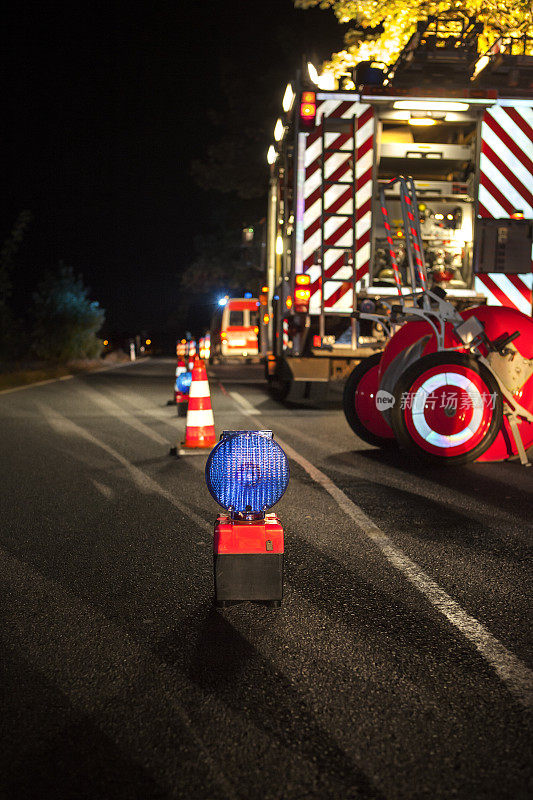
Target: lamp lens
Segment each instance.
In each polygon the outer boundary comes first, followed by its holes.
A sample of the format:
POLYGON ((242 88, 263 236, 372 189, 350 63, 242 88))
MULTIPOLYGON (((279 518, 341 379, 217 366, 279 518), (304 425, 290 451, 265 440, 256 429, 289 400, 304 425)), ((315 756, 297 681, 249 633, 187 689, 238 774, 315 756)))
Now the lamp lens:
POLYGON ((190 371, 186 371, 179 375, 176 380, 176 389, 182 393, 188 394, 192 379, 192 375, 190 371))
POLYGON ((223 507, 237 513, 261 513, 278 502, 287 488, 289 477, 289 467, 287 458, 281 447, 273 440, 271 431, 238 431, 225 433, 209 455, 206 466, 206 483, 213 498, 223 507))

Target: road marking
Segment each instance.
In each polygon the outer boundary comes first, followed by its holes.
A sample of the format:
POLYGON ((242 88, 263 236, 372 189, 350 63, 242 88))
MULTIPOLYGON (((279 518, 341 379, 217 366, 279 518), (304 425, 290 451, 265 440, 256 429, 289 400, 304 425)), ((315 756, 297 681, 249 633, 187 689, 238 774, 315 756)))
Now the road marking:
POLYGON ((323 473, 287 444, 277 438, 278 443, 292 459, 302 467, 312 479, 323 487, 336 501, 340 507, 356 524, 359 528, 380 550, 387 560, 411 582, 428 600, 443 615, 473 644, 484 659, 493 668, 509 690, 522 705, 529 709, 533 704, 533 672, 506 648, 478 621, 466 612, 426 573, 399 548, 391 540, 356 504, 323 473))
POLYGON ((229 391, 227 393, 241 408, 246 414, 251 415, 260 415, 261 412, 250 403, 244 396, 239 393, 235 391, 229 391))
POLYGON ((353 520, 364 535, 376 545, 389 563, 406 577, 413 586, 473 644, 485 661, 489 664, 516 699, 526 708, 533 707, 533 671, 512 653, 477 620, 469 614, 455 601, 426 573, 399 548, 391 540, 328 476, 312 464, 289 445, 276 437, 276 441, 285 451, 288 457, 300 465, 311 478, 325 489, 349 518, 353 520))
POLYGON ((54 430, 64 435, 75 435, 85 439, 106 452, 126 469, 135 484, 141 491, 156 493, 163 497, 178 510, 187 516, 201 528, 212 535, 213 526, 198 515, 187 506, 183 504, 170 492, 165 489, 144 472, 134 465, 117 451, 66 417, 50 407, 40 404, 43 415, 54 430))
POLYGON ((169 446, 169 440, 162 436, 140 421, 133 415, 127 412, 116 403, 106 397, 102 393, 84 384, 82 392, 86 395, 110 415, 118 419, 138 432, 146 436, 158 444, 169 446))
POLYGON ((130 366, 133 361, 121 364, 116 364, 93 370, 88 370, 87 372, 76 375, 67 375, 56 378, 33 382, 19 386, 10 388, 8 389, 0 390, 0 395, 16 392, 61 381, 68 380, 83 375, 99 373, 126 366, 130 366))
POLYGON ((38 386, 41 386, 59 381, 59 378, 55 378, 53 379, 48 379, 27 384, 7 389, 0 390, 0 395, 17 392, 38 386))
MULTIPOLYGON (((510 536, 515 535, 519 538, 520 534, 512 529, 517 526, 516 517, 492 504, 483 503, 475 498, 465 496, 459 489, 443 485, 436 485, 429 480, 417 475, 418 487, 409 482, 409 474, 388 464, 386 469, 377 464, 372 464, 374 471, 372 481, 403 491, 408 490, 411 494, 440 503, 453 504, 468 517, 479 521, 487 527, 497 529, 497 523, 502 522, 511 526, 508 532, 510 536)), ((315 438, 311 436, 288 426, 276 419, 276 427, 314 447, 319 449, 326 446, 325 436, 321 436, 321 443, 317 438, 324 432, 319 430, 315 438)), ((368 463, 361 468, 357 467, 355 463, 349 464, 339 460, 336 468, 344 471, 358 478, 368 479, 368 463)), ((367 452, 374 448, 370 447, 360 452, 367 452)), ((331 456, 339 455, 332 450, 331 456)), ((519 523, 525 527, 527 522, 519 523)))
POLYGON ((113 490, 109 487, 93 479, 92 478, 92 482, 95 487, 106 499, 111 500, 114 498, 114 494, 113 490))
POLYGON ((153 779, 165 785, 173 796, 180 781, 182 762, 176 755, 176 747, 186 731, 191 740, 188 761, 193 762, 191 751, 202 761, 212 780, 230 800, 238 800, 239 795, 223 770, 223 766, 204 741, 186 705, 192 708, 216 701, 218 715, 224 714, 219 702, 210 698, 180 670, 166 664, 95 607, 85 602, 71 590, 19 560, 7 551, 0 549, 0 584, 3 596, 11 598, 1 615, 16 632, 15 640, 28 663, 63 693, 72 707, 85 716, 124 753, 148 768, 153 779))

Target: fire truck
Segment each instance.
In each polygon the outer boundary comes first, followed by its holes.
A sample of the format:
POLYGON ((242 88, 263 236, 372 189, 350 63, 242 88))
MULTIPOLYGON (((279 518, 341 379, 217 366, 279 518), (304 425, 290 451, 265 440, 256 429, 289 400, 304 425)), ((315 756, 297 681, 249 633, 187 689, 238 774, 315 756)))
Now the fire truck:
POLYGON ((429 18, 420 24, 393 66, 364 61, 354 68, 349 85, 322 90, 302 70, 285 91, 283 108, 268 155, 271 170, 267 224, 267 299, 261 314, 261 337, 267 343, 266 374, 271 387, 279 397, 313 398, 349 374, 360 359, 384 348, 383 327, 359 318, 359 313, 387 315, 397 294, 380 202, 380 187, 390 183, 385 192, 394 251, 403 276, 406 272, 405 235, 398 186, 391 179, 401 174, 412 177, 417 192, 424 254, 431 286, 439 286, 458 309, 482 303, 512 307, 532 315, 533 143, 533 59, 528 38, 501 37, 485 54, 478 54, 479 23, 460 14, 429 18))

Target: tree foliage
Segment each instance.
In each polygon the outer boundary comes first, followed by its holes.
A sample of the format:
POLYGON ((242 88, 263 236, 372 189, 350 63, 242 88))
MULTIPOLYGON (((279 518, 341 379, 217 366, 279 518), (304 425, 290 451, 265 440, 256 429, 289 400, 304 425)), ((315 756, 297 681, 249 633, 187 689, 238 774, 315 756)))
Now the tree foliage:
POLYGON ((345 35, 345 49, 333 55, 330 61, 324 63, 324 71, 340 75, 360 61, 376 59, 392 65, 416 28, 416 23, 430 16, 450 12, 460 12, 468 16, 475 16, 484 26, 483 34, 479 38, 479 52, 484 52, 502 35, 518 37, 524 35, 533 36, 533 16, 531 0, 294 0, 296 7, 305 9, 318 6, 323 9, 332 9, 341 23, 356 23, 345 35))
POLYGON ((185 291, 201 293, 256 291, 263 280, 263 270, 260 264, 260 254, 257 246, 242 246, 232 231, 215 230, 212 234, 198 237, 195 246, 197 256, 195 260, 182 275, 181 285, 185 291))
POLYGON ((105 321, 104 312, 96 301, 90 301, 81 276, 76 276, 71 268, 61 265, 57 273, 46 275, 33 295, 33 351, 38 357, 46 360, 63 361, 82 358, 94 358, 100 355, 103 343, 96 336, 105 321))
POLYGON ((14 258, 23 240, 26 231, 32 219, 31 211, 23 210, 18 216, 8 236, 4 241, 0 251, 0 356, 5 357, 13 356, 15 344, 20 342, 20 325, 15 322, 9 303, 12 292, 12 279, 11 275, 14 258))

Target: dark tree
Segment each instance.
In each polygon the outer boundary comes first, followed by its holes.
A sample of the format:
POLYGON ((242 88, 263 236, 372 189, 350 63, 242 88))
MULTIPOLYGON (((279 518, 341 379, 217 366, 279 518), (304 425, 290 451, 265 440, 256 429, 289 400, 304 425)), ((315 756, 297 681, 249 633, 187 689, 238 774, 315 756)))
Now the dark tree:
POLYGON ((0 251, 0 356, 7 358, 16 354, 17 344, 20 340, 20 324, 15 321, 10 306, 10 301, 13 285, 12 273, 14 262, 14 258, 21 244, 32 217, 31 212, 24 209, 18 216, 10 233, 5 240, 0 251))
POLYGON ((42 281, 33 297, 33 352, 41 359, 64 362, 73 359, 98 357, 102 349, 102 343, 96 335, 104 323, 104 312, 96 301, 90 301, 88 297, 88 289, 84 286, 82 277, 75 275, 72 268, 61 265, 57 274, 48 274, 42 281))

